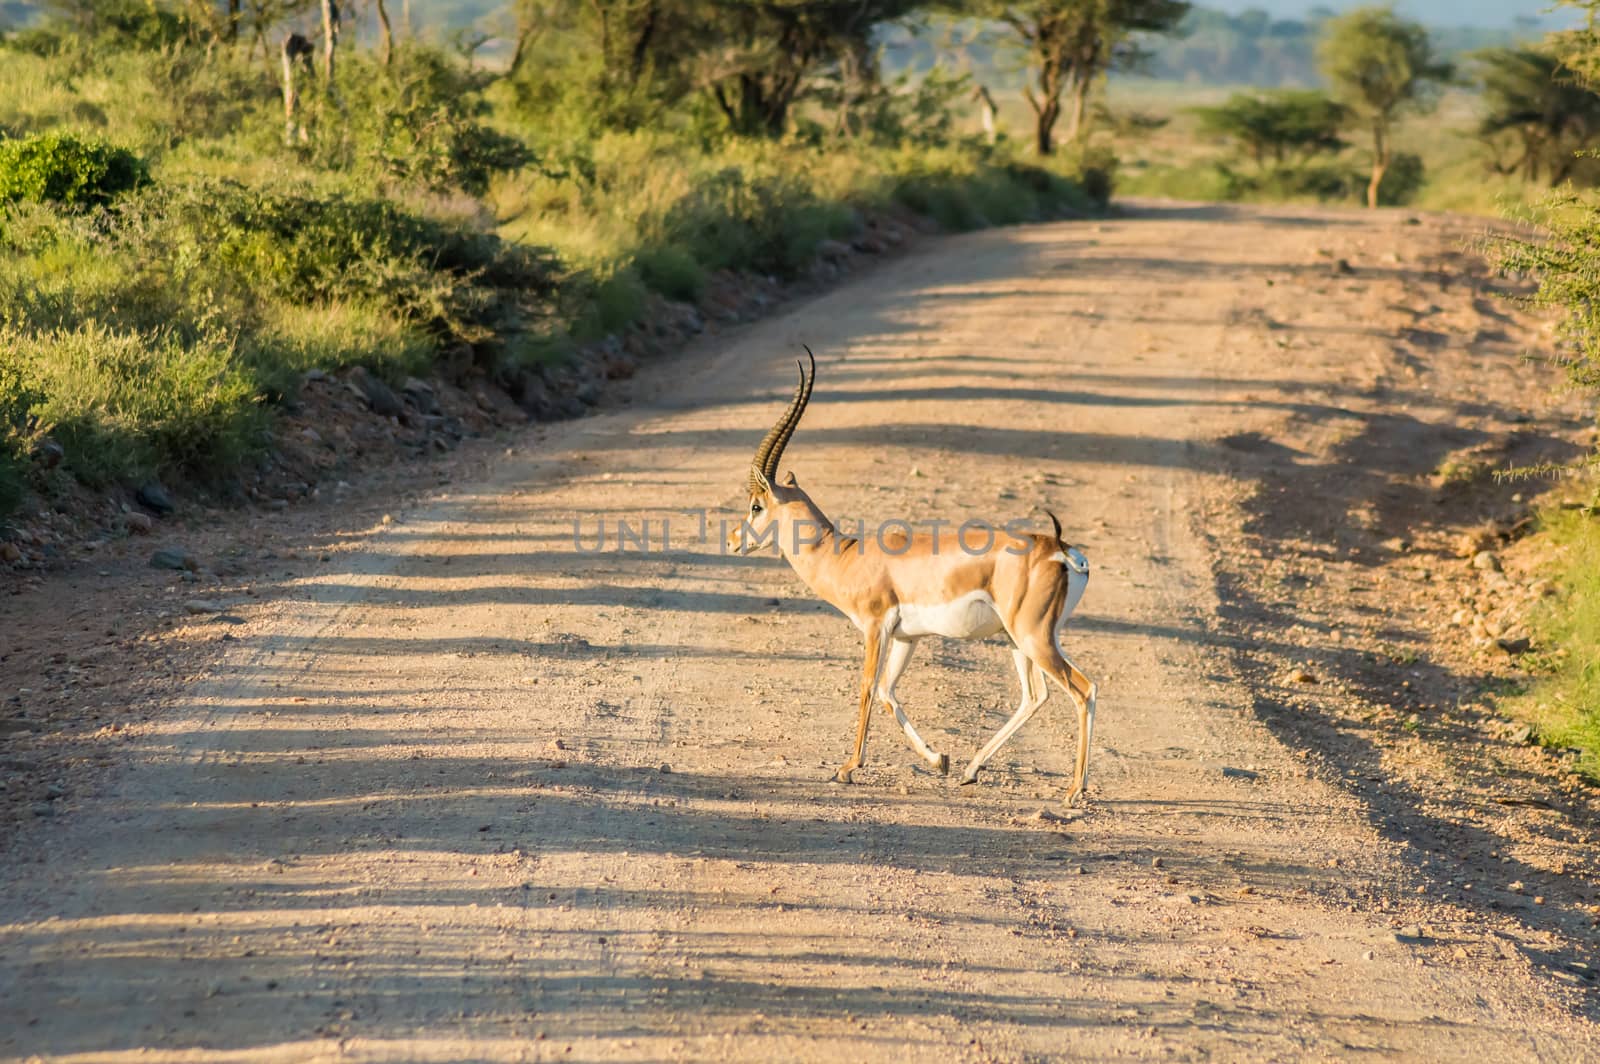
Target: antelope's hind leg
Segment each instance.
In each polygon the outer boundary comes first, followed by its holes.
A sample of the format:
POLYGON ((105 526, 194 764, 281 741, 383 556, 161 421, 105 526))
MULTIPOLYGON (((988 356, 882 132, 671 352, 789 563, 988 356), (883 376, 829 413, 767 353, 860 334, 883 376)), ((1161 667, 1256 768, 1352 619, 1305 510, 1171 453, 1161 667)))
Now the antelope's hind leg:
POLYGON ((1086 794, 1087 773, 1097 700, 1097 685, 1092 682, 1066 658, 1058 653, 1051 656, 1052 660, 1044 665, 1045 672, 1065 690, 1075 703, 1078 717, 1078 745, 1073 784, 1063 803, 1070 806, 1086 794))
POLYGON ((881 679, 878 685, 877 696, 892 713, 913 748, 923 760, 942 775, 948 775, 950 763, 948 754, 941 754, 931 750, 902 709, 901 705, 895 694, 896 683, 909 662, 916 644, 914 640, 890 638, 881 679))
POLYGON ((1026 723, 1048 699, 1049 693, 1043 673, 1023 651, 1014 647, 1012 653, 1021 686, 1021 692, 1018 709, 1007 722, 975 756, 963 774, 960 784, 969 785, 976 782, 978 772, 1009 738, 1026 723))

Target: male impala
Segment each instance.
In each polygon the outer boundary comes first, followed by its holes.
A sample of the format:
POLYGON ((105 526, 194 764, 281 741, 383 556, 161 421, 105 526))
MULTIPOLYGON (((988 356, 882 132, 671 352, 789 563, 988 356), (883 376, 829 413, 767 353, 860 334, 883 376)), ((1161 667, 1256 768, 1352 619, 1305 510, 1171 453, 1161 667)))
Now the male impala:
POLYGON ((814 356, 808 373, 803 365, 794 399, 757 448, 749 474, 750 505, 747 520, 729 535, 729 547, 745 554, 773 536, 794 570, 813 591, 850 618, 866 637, 854 755, 837 771, 835 779, 846 784, 864 761, 869 720, 874 698, 890 709, 915 750, 934 768, 948 775, 949 756, 931 751, 904 712, 894 690, 918 640, 930 634, 964 640, 981 639, 1005 630, 1013 644, 1013 658, 1022 687, 1018 710, 968 764, 961 783, 975 783, 979 770, 1048 698, 1047 676, 1061 686, 1078 707, 1078 745, 1074 781, 1065 801, 1070 804, 1084 793, 1098 688, 1065 657, 1060 643, 1068 617, 1081 599, 1088 581, 1088 563, 1082 553, 1060 541, 1061 526, 1052 513, 1054 535, 995 533, 985 525, 981 538, 968 525, 956 533, 889 533, 851 537, 838 530, 798 485, 792 473, 777 483, 778 463, 809 402, 815 375, 814 356))

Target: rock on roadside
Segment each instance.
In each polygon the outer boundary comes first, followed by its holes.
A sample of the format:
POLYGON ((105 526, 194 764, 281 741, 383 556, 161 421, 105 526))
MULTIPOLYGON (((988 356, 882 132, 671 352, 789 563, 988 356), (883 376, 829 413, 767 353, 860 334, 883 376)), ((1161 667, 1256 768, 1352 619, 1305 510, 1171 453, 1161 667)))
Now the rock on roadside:
POLYGON ((176 549, 161 549, 154 552, 151 557, 149 563, 150 567, 178 571, 186 570, 195 572, 199 567, 199 563, 195 556, 186 550, 178 548, 176 549))

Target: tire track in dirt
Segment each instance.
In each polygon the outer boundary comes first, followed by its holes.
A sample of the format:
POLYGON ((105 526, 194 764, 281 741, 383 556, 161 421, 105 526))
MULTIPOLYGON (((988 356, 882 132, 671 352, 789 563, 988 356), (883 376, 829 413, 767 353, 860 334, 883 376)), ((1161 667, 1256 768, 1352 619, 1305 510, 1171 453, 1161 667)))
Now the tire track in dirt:
MULTIPOLYGON (((1594 1031, 1527 968, 1397 939, 1396 927, 1430 916, 1404 847, 1374 831, 1359 803, 1308 773, 1252 716, 1252 700, 1209 628, 1218 600, 1200 526, 1209 505, 1234 495, 1217 443, 1309 403, 1285 348, 1260 343, 1263 280, 1316 266, 1328 230, 1418 245, 1444 238, 1401 229, 1397 217, 1153 207, 1125 220, 993 232, 940 241, 850 286, 661 369, 655 394, 635 409, 573 423, 338 560, 246 626, 237 652, 129 752, 123 773, 32 842, 43 861, 6 870, 0 929, 0 1053, 62 1060, 1033 1059, 1049 1057, 1342 1058, 1362 1053, 1579 1059, 1594 1054, 1594 1031), (930 775, 879 720, 858 787, 827 784, 849 741, 858 638, 773 560, 723 558, 684 510, 738 510, 747 455, 783 400, 799 341, 819 354, 818 395, 785 461, 835 518, 1013 517, 1055 508, 1096 569, 1068 650, 1103 689, 1088 812, 1060 822, 1033 815, 1067 785, 1075 728, 1058 695, 996 759, 976 789, 930 775), (587 553, 573 542, 573 520, 671 520, 674 538, 651 551, 587 553)), ((1000 647, 925 644, 902 685, 908 714, 959 765, 1008 715, 1016 683, 1000 647)), ((1281 324, 1283 338, 1366 353, 1361 324, 1386 282, 1322 309, 1334 326, 1281 324)))

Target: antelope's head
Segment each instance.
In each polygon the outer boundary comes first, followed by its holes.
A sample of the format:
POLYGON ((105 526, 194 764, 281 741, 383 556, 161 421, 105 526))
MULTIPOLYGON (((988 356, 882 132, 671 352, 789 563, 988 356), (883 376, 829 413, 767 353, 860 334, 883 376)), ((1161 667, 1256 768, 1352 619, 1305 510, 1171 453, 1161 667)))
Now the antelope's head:
POLYGON ((809 402, 815 377, 815 358, 807 346, 809 367, 799 362, 800 377, 795 394, 787 408, 763 439, 753 458, 748 477, 749 507, 743 524, 729 532, 726 548, 736 553, 748 553, 761 543, 776 517, 778 509, 795 497, 804 498, 791 474, 782 485, 778 483, 778 463, 809 402))

